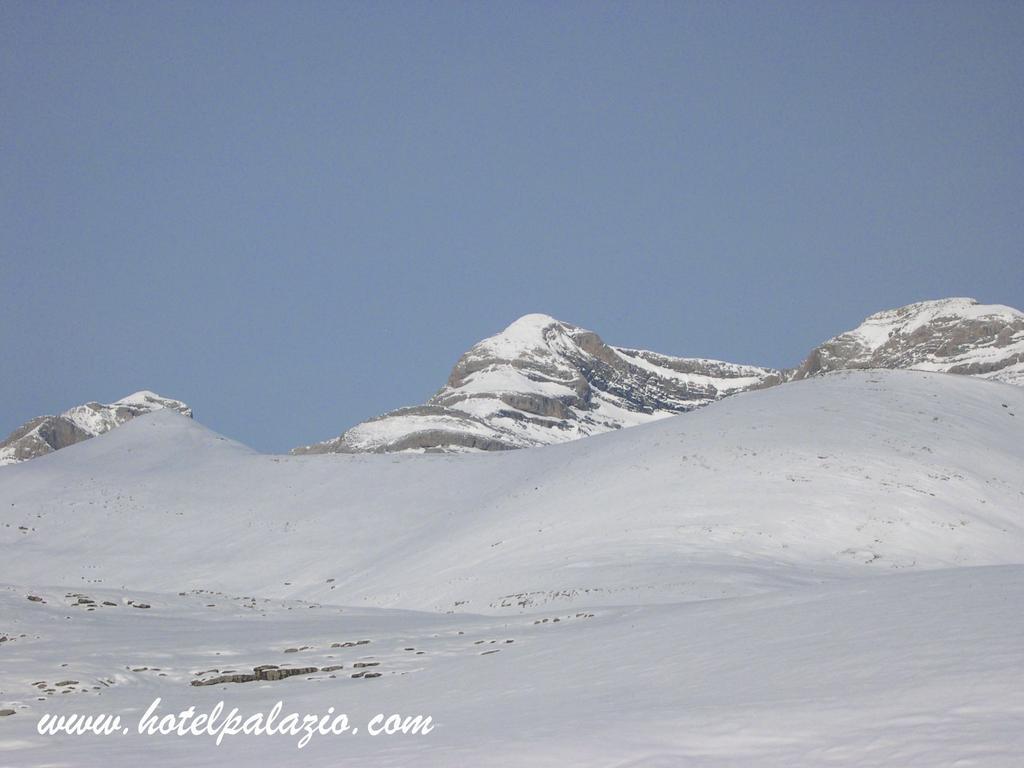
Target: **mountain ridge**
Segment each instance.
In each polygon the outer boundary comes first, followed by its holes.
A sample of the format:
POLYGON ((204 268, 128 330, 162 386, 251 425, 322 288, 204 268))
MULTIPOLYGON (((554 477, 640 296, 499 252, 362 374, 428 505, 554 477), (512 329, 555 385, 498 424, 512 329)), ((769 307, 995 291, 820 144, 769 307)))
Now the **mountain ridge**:
MULTIPOLYGON (((498 333, 474 344, 456 363, 444 386, 423 404, 402 407, 361 422, 333 438, 293 449, 292 454, 324 453, 481 452, 509 450, 564 442, 650 422, 700 408, 728 396, 846 369, 910 369, 974 376, 1024 387, 1024 313, 1004 305, 982 305, 974 299, 957 297, 915 303, 874 313, 855 328, 836 335, 814 348, 797 367, 785 369, 667 355, 648 350, 607 344, 597 333, 541 313, 524 315, 498 333)), ((92 401, 54 416, 38 416, 15 430, 0 445, 0 466, 32 459, 104 433, 141 414, 166 407, 191 417, 192 409, 184 403, 143 390, 106 406, 92 401)))
POLYGON ((973 299, 956 297, 916 303, 872 314, 856 328, 833 337, 812 350, 801 364, 789 369, 775 369, 700 358, 671 357, 651 351, 608 345, 595 333, 543 314, 526 314, 500 332, 477 343, 457 361, 446 384, 423 405, 398 408, 356 425, 333 439, 293 449, 292 454, 428 451, 449 452, 504 450, 563 442, 691 411, 730 395, 840 370, 862 368, 912 369, 977 376, 1024 386, 1024 313, 1005 305, 983 305, 973 299))

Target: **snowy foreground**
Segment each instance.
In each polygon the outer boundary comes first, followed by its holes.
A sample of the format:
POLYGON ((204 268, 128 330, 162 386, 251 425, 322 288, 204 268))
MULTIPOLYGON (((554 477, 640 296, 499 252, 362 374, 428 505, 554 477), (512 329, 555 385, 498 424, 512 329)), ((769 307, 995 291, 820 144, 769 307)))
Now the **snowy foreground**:
POLYGON ((568 444, 501 454, 449 456, 264 456, 170 412, 142 416, 108 434, 0 472, 0 638, 0 712, 0 766, 342 765, 763 766, 1019 766, 1024 750, 1024 389, 942 373, 848 372, 739 395, 693 413, 568 444), (282 702, 283 713, 349 715, 348 732, 315 736, 298 752, 299 736, 194 735, 139 735, 136 725, 158 696, 160 713, 211 712, 219 701, 248 718, 282 702), (40 736, 35 726, 44 713, 117 714, 128 731, 105 736, 40 736), (369 735, 376 714, 432 717, 429 734, 369 735), (314 670, 277 680, 191 685, 263 666, 314 670))

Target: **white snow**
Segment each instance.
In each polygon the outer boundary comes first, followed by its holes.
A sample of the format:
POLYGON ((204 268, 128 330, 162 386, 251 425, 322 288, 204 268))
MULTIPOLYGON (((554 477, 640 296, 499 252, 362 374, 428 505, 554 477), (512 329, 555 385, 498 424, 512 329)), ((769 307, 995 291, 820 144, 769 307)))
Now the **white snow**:
POLYGON ((260 455, 168 410, 141 416, 108 434, 0 472, 0 636, 0 705, 17 711, 0 722, 0 766, 310 765, 644 766, 1015 766, 1024 749, 1024 470, 1024 390, 972 378, 915 371, 846 372, 734 396, 698 411, 564 445, 483 455, 260 455), (320 736, 298 753, 291 737, 235 737, 219 747, 200 737, 41 737, 34 724, 42 712, 113 712, 135 718, 158 695, 169 712, 223 700, 248 712, 266 711, 281 698, 290 712, 345 711, 360 725, 378 712, 431 713, 439 727, 424 737, 320 736), (346 667, 280 681, 194 688, 188 684, 200 670, 248 670, 265 663, 346 667), (351 679, 359 659, 379 662, 380 679, 351 679), (330 644, 361 638, 372 643, 342 650, 330 644), (73 693, 41 692, 66 679, 73 693), (76 592, 96 601, 96 611, 77 604, 76 592))
POLYGON ((562 323, 549 315, 538 313, 523 315, 508 326, 501 332, 478 343, 475 347, 501 358, 512 359, 524 353, 528 353, 534 349, 547 347, 545 332, 554 326, 561 328, 562 323))
POLYGON ((111 405, 118 406, 128 406, 147 407, 152 406, 154 402, 165 401, 168 399, 148 390, 140 390, 116 401, 111 405))
POLYGON ((362 423, 353 428, 348 434, 353 446, 370 450, 376 445, 420 432, 439 430, 448 430, 485 436, 489 436, 493 433, 483 425, 466 418, 462 418, 446 415, 431 415, 403 414, 399 417, 386 417, 362 423))

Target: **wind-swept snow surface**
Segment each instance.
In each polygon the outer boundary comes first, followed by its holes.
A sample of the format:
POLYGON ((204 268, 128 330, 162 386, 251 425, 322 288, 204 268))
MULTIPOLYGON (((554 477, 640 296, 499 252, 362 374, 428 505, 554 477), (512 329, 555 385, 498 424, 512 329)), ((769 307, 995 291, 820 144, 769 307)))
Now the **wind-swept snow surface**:
POLYGON ((168 411, 141 416, 109 434, 0 472, 0 637, 0 711, 0 765, 452 765, 855 766, 1018 765, 1024 744, 1024 389, 977 379, 918 371, 848 371, 732 397, 696 412, 576 442, 522 451, 466 455, 263 456, 168 411), (225 703, 248 714, 268 711, 280 699, 288 712, 347 712, 361 733, 316 737, 298 753, 293 737, 233 737, 217 748, 210 737, 172 736, 43 737, 34 728, 42 712, 114 712, 133 725, 156 696, 164 713, 225 703), (364 726, 377 712, 432 715, 437 728, 424 736, 368 737, 364 726), (268 664, 308 670, 284 680, 191 685, 268 664))

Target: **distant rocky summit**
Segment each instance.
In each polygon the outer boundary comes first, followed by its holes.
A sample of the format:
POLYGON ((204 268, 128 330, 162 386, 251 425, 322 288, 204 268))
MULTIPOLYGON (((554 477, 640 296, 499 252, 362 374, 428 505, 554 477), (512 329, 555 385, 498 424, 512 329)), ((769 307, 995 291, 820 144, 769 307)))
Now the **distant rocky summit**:
POLYGON ((456 364, 445 387, 423 405, 401 408, 352 427, 335 439, 294 449, 293 453, 436 451, 447 452, 504 450, 563 442, 689 411, 733 394, 847 368, 904 368, 972 375, 1024 386, 1024 313, 1002 305, 982 305, 973 299, 955 298, 917 303, 872 315, 857 328, 830 339, 815 349, 797 369, 780 370, 704 359, 671 357, 648 351, 609 346, 595 333, 542 314, 526 315, 498 334, 476 344, 456 364))
POLYGON ((498 334, 475 344, 456 364, 446 385, 424 405, 402 408, 353 427, 335 440, 296 449, 292 453, 504 450, 568 441, 688 411, 733 393, 781 383, 781 371, 711 360, 671 357, 646 351, 609 346, 595 333, 540 313, 520 318, 498 334))
POLYGON ((139 391, 108 405, 92 402, 74 407, 60 414, 36 417, 18 428, 0 444, 0 465, 15 463, 38 457, 104 433, 142 414, 165 408, 173 410, 192 418, 192 409, 184 403, 147 391, 139 391))
POLYGON ((976 376, 1024 386, 1024 313, 1010 307, 999 305, 983 305, 970 298, 951 298, 917 303, 873 314, 855 329, 836 336, 815 349, 793 375, 796 379, 840 369, 863 368, 914 369, 976 376))

